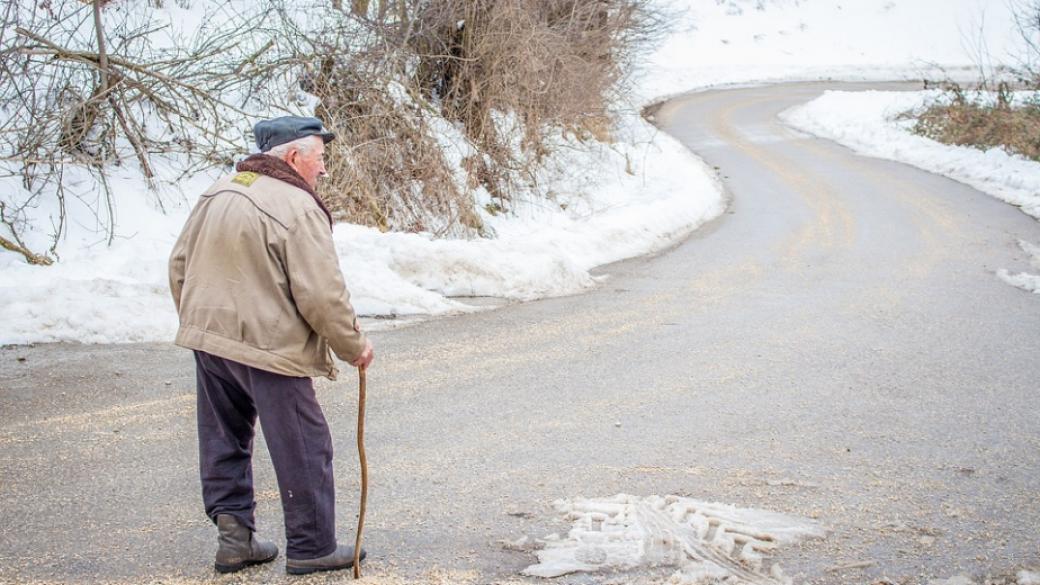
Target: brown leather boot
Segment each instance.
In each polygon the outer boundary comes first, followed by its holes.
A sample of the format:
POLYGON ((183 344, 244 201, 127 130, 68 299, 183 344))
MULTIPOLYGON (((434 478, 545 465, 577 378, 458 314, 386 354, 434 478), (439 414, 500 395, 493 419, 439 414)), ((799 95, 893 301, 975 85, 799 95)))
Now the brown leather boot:
MULTIPOLYGON (((322 571, 330 571, 353 568, 354 547, 347 545, 338 545, 336 550, 327 555, 313 559, 286 559, 286 569, 287 573, 295 575, 307 574, 322 571)), ((362 560, 367 556, 366 551, 362 547, 360 556, 362 560)))
POLYGON ((261 540, 247 527, 241 524, 233 515, 220 513, 217 517, 218 537, 218 549, 216 553, 215 570, 221 573, 228 573, 240 570, 250 565, 268 562, 276 558, 278 551, 277 546, 270 542, 261 540))

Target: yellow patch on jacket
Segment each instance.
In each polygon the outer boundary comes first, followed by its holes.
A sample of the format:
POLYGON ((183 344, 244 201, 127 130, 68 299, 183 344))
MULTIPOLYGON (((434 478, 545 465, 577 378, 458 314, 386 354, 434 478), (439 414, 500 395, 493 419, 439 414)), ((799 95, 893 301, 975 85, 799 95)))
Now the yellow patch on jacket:
POLYGON ((257 179, 260 175, 254 172, 245 171, 237 174, 231 181, 248 187, 252 185, 257 179))

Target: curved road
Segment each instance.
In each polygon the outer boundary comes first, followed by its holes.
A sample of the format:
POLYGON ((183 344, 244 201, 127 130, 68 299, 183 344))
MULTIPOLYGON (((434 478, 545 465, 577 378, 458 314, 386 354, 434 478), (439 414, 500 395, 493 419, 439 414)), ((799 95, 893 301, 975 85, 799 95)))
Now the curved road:
MULTIPOLYGON (((781 550, 776 561, 800 583, 914 583, 957 575, 1000 575, 1040 561, 1040 298, 1000 282, 993 270, 1026 268, 1015 239, 1040 240, 1040 225, 1014 208, 960 184, 901 164, 860 157, 835 144, 797 134, 778 123, 776 114, 837 84, 797 84, 698 93, 669 102, 656 113, 659 124, 720 170, 733 201, 727 213, 666 254, 605 267, 611 278, 592 292, 374 333, 380 357, 370 376, 367 439, 373 483, 366 534, 369 583, 518 583, 517 571, 534 561, 533 553, 501 547, 497 542, 567 530, 552 520, 551 501, 576 496, 675 494, 814 517, 831 527, 830 537, 781 550)), ((164 344, 126 346, 49 345, 0 351, 0 582, 324 582, 348 576, 287 579, 282 559, 227 580, 211 573, 215 532, 201 512, 195 457, 193 370, 189 353, 164 344)), ((355 381, 318 382, 336 444, 340 533, 351 540, 358 482, 354 446, 355 381)), ((265 447, 256 458, 260 531, 280 540, 281 508, 265 447)), ((664 573, 570 576, 559 583, 623 583, 648 581, 664 573)))

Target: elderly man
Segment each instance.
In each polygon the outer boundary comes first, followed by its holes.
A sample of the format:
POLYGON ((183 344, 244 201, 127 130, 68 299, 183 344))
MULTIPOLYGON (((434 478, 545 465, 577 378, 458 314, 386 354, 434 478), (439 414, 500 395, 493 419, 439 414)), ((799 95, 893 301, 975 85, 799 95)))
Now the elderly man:
POLYGON ((331 435, 309 378, 320 375, 334 379, 337 371, 329 351, 356 367, 370 366, 374 349, 360 330, 334 249, 331 214, 315 193, 317 178, 324 175, 324 144, 334 139, 317 118, 285 117, 259 122, 253 130, 260 152, 237 164, 237 173, 221 179, 200 197, 175 245, 170 261, 170 286, 180 320, 176 344, 194 350, 197 376, 197 410, 201 482, 206 513, 219 528, 215 570, 226 573, 275 559, 278 548, 254 535, 254 493, 251 462, 255 422, 259 418, 277 477, 285 523, 287 573, 300 574, 352 567, 354 547, 337 545, 331 435))

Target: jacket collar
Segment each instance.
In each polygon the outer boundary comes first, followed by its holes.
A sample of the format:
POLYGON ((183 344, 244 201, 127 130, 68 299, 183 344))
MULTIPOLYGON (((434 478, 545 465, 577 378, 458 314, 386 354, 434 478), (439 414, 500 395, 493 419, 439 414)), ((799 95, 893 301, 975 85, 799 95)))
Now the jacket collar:
POLYGON ((254 172, 282 181, 307 192, 311 196, 328 218, 331 230, 333 223, 332 217, 328 208, 306 181, 286 162, 276 157, 260 153, 251 155, 235 165, 238 172, 254 172))

